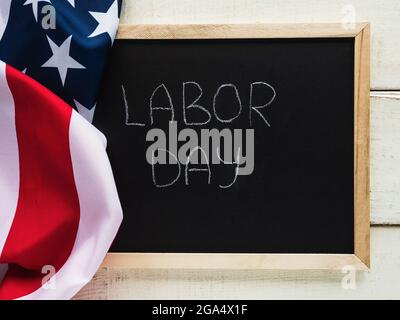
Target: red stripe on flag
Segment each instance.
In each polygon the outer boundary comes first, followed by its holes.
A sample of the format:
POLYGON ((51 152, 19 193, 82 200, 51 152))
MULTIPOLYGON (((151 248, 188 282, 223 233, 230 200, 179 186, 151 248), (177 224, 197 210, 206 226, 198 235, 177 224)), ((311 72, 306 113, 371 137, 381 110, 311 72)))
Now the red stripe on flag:
POLYGON ((2 253, 0 262, 10 264, 9 271, 0 286, 0 299, 14 299, 31 293, 42 286, 43 277, 42 268, 47 265, 54 266, 56 272, 63 266, 70 254, 74 244, 79 223, 80 215, 79 201, 75 185, 69 143, 69 129, 72 110, 67 104, 47 89, 27 76, 11 67, 7 66, 6 71, 8 84, 14 98, 17 136, 20 161, 20 184, 18 204, 13 223, 2 253))

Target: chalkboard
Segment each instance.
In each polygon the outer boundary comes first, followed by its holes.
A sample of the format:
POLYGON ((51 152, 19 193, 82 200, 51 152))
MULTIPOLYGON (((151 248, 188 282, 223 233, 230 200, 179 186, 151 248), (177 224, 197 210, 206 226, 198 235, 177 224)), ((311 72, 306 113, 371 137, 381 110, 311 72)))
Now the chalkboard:
POLYGON ((108 152, 124 213, 124 221, 110 252, 120 253, 146 253, 301 254, 355 254, 355 55, 356 43, 354 37, 317 38, 197 39, 119 39, 114 44, 95 114, 94 123, 108 138, 108 152))

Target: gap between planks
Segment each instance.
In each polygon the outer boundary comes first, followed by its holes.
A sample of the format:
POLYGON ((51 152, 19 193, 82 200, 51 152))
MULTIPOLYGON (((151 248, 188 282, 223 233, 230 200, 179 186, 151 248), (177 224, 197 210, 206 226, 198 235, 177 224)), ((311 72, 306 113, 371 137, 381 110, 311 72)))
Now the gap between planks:
POLYGON ((370 93, 370 97, 375 98, 392 99, 396 100, 400 100, 400 91, 393 91, 389 90, 381 91, 376 91, 372 90, 370 93))

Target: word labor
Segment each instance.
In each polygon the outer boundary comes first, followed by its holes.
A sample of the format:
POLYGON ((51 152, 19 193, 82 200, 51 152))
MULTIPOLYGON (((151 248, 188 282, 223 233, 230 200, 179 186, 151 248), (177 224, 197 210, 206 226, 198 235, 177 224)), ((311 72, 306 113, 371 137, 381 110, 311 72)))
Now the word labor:
MULTIPOLYGON (((212 119, 211 109, 214 116, 220 123, 229 124, 239 117, 243 111, 243 103, 238 90, 234 84, 229 83, 220 85, 216 91, 212 100, 209 109, 199 103, 203 95, 203 90, 199 83, 192 81, 182 83, 182 100, 183 120, 185 125, 190 126, 206 126, 212 119), (230 96, 233 100, 231 114, 229 117, 221 115, 221 108, 218 102, 222 99, 230 96), (189 91, 193 96, 193 92, 197 92, 196 98, 188 100, 188 95, 189 91)), ((257 115, 268 127, 272 126, 267 118, 261 111, 271 105, 276 96, 275 89, 269 84, 265 82, 252 82, 250 88, 248 110, 248 118, 250 127, 253 127, 253 116, 257 115), (260 100, 261 94, 265 101, 256 103, 256 100, 260 100)), ((174 121, 176 112, 174 103, 169 90, 165 84, 161 84, 155 88, 150 97, 149 102, 149 113, 150 125, 153 126, 156 112, 168 112, 170 116, 169 121, 174 121)), ((135 122, 132 112, 129 107, 124 85, 122 85, 122 91, 125 107, 125 116, 126 114, 125 124, 129 126, 139 126, 144 127, 146 123, 135 122)))

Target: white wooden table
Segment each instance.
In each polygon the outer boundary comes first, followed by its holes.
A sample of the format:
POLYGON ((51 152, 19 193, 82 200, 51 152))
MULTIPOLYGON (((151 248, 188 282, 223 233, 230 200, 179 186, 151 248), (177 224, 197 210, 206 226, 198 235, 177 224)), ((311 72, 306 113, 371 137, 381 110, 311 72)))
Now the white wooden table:
POLYGON ((342 272, 302 271, 217 271, 104 269, 100 270, 92 281, 75 298, 80 299, 306 299, 310 298, 325 299, 331 298, 344 299, 364 298, 369 299, 400 299, 400 0, 394 0, 289 0, 285 1, 261 0, 124 0, 121 22, 134 24, 223 23, 343 22, 354 16, 357 21, 370 21, 372 36, 372 59, 371 152, 371 183, 372 231, 371 237, 372 263, 371 271, 358 273, 356 279, 356 289, 343 289, 341 285, 343 276, 342 272))

